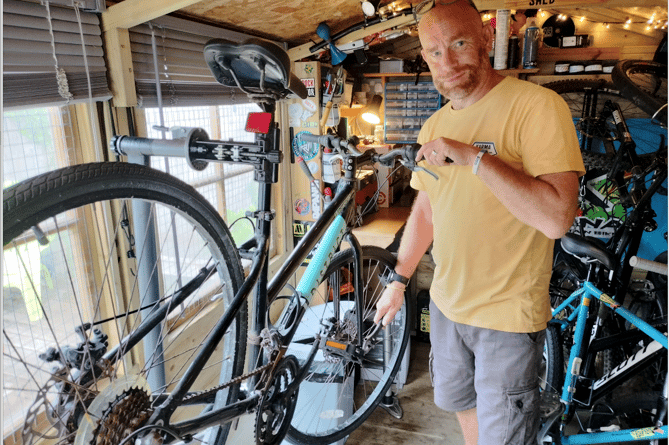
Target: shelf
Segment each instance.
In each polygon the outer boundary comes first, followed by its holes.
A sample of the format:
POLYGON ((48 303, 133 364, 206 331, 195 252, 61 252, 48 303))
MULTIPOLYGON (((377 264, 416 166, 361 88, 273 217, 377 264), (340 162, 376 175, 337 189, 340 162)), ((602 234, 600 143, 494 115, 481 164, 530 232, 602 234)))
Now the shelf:
POLYGON ((384 107, 384 138, 386 142, 395 144, 415 142, 422 126, 429 117, 441 107, 441 97, 431 81, 422 79, 418 82, 395 80, 385 82, 384 93, 385 98, 384 107))

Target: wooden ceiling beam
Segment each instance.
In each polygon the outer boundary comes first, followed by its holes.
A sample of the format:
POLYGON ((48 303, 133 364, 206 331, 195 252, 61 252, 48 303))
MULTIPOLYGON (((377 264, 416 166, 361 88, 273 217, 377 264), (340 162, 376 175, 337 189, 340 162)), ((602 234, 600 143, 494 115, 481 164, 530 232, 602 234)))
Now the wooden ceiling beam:
POLYGON ((121 2, 108 7, 102 14, 102 19, 103 31, 119 28, 127 29, 187 7, 199 2, 199 0, 155 0, 148 2, 145 0, 125 0, 121 2))

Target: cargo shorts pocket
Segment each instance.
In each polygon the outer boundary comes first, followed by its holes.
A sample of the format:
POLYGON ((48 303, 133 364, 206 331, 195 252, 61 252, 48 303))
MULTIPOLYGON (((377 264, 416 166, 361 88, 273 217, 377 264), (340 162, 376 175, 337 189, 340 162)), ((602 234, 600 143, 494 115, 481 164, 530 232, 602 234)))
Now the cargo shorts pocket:
POLYGON ((506 432, 504 442, 505 445, 524 445, 536 443, 536 437, 539 419, 538 415, 539 409, 539 392, 537 386, 530 387, 512 388, 505 390, 506 406, 505 412, 506 422, 506 432))

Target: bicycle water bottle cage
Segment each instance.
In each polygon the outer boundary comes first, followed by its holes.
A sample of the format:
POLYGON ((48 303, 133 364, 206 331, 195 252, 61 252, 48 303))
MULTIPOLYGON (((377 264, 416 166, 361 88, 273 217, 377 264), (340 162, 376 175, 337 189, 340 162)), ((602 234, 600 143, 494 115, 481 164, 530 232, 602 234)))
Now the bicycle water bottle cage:
POLYGON ((307 92, 306 88, 299 78, 290 72, 291 61, 286 52, 278 46, 269 42, 258 39, 250 39, 241 44, 221 39, 213 39, 206 44, 204 50, 205 59, 216 80, 224 86, 238 87, 250 95, 270 95, 276 98, 283 98, 292 93, 303 99, 307 97, 307 92))
POLYGON ((566 252, 587 262, 595 260, 601 263, 610 271, 614 268, 616 263, 614 255, 607 250, 605 244, 600 240, 592 238, 585 238, 568 232, 561 240, 561 246, 566 252))

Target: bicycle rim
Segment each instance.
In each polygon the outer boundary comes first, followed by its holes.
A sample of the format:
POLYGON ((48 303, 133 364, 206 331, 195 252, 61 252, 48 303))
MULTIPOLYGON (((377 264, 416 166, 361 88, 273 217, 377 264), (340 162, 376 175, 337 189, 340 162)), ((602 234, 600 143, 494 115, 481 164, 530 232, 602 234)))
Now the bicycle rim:
MULTIPOLYGON (((76 443, 90 444, 96 435, 98 443, 118 444, 124 435, 122 428, 134 429, 147 420, 155 405, 180 380, 208 331, 229 304, 241 282, 243 272, 226 228, 218 215, 194 189, 167 175, 141 166, 119 163, 102 163, 70 167, 33 178, 4 191, 3 310, 3 406, 13 408, 3 412, 4 433, 17 435, 24 444, 34 444, 47 437, 55 444, 76 443), (171 311, 131 349, 124 340, 154 311, 167 305, 171 311), (134 203, 144 203, 155 223, 138 222, 134 203), (148 227, 155 228, 155 242, 138 246, 139 235, 148 227), (159 303, 151 303, 146 281, 157 283, 159 303), (190 285, 195 289, 178 305, 171 300, 190 285), (211 274, 193 286, 202 269, 213 265, 211 274), (156 245, 156 258, 150 258, 148 245, 156 245), (74 332, 89 323, 92 328, 74 332)), ((245 308, 195 381, 192 390, 203 390, 241 373, 245 345, 246 317, 245 308)), ((216 403, 176 409, 171 421, 189 418, 214 405, 221 406, 237 395, 235 387, 215 394, 216 403)), ((214 427, 199 434, 210 443, 223 444, 228 428, 214 427)))
MULTIPOLYGON (((361 366, 327 354, 319 350, 306 378, 300 386, 295 413, 288 434, 292 440, 304 444, 331 443, 348 435, 368 417, 388 390, 403 358, 409 335, 409 308, 405 302, 394 320, 377 335, 379 343, 365 356, 361 366)), ((322 321, 334 316, 338 341, 354 344, 360 335, 364 336, 372 329, 376 303, 384 288, 378 277, 388 268, 394 268, 395 258, 386 250, 374 247, 363 247, 363 306, 364 325, 359 327, 354 315, 358 309, 355 304, 353 294, 353 255, 351 249, 338 253, 327 270, 321 288, 321 293, 315 297, 302 320, 295 337, 289 348, 289 353, 295 354, 302 364, 322 321)))

